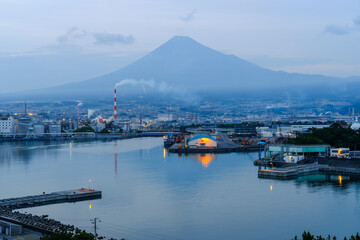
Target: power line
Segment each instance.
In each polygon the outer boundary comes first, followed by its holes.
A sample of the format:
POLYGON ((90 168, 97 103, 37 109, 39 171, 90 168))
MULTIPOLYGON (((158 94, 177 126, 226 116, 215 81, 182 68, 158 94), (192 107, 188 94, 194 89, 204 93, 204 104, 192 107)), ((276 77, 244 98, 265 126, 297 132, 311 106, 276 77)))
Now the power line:
POLYGON ((94 225, 94 228, 95 240, 99 239, 97 237, 97 221, 101 222, 102 221, 98 218, 95 218, 90 220, 94 225))

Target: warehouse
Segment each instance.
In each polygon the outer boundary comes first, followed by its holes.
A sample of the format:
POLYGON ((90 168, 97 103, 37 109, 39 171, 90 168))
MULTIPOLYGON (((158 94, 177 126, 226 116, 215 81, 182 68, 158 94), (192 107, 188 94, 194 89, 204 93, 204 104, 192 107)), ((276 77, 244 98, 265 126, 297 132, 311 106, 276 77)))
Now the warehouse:
POLYGON ((188 142, 189 148, 216 148, 217 146, 217 140, 214 138, 208 135, 203 134, 199 134, 190 138, 188 142))

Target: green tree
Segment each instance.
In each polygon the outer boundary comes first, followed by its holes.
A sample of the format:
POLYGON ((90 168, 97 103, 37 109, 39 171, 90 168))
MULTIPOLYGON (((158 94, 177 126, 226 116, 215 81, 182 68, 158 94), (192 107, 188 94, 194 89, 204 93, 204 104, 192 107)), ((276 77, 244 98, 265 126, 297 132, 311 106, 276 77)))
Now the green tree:
POLYGON ((48 235, 44 235, 39 239, 42 240, 71 240, 73 235, 74 234, 68 233, 52 233, 48 235))
POLYGON ((92 127, 88 126, 84 127, 82 127, 75 130, 73 131, 76 132, 94 132, 94 129, 92 127))
POLYGON ((81 232, 72 237, 71 240, 94 240, 95 238, 93 234, 89 233, 87 233, 83 231, 84 232, 81 232))

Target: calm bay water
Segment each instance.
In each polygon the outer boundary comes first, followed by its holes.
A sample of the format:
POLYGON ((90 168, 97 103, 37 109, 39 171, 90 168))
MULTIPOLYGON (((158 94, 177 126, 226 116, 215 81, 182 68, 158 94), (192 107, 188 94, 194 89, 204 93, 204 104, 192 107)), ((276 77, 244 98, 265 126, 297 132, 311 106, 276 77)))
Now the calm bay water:
POLYGON ((104 191, 102 199, 72 203, 58 204, 19 210, 40 215, 46 214, 53 218, 89 231, 93 229, 90 220, 95 217, 100 218, 99 233, 108 237, 132 239, 290 239, 308 229, 314 234, 335 234, 342 237, 360 231, 360 182, 344 178, 340 184, 336 176, 314 175, 286 181, 263 179, 257 177, 257 167, 253 167, 253 160, 257 158, 257 153, 236 153, 213 155, 186 155, 169 154, 164 151, 161 138, 142 138, 104 142, 42 143, 0 143, 0 198, 14 197, 86 187, 104 191))

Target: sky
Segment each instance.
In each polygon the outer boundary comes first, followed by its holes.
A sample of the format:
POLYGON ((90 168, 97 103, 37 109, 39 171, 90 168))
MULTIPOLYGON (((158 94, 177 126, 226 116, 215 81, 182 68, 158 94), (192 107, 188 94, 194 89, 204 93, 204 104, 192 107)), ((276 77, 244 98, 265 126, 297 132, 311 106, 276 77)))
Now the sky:
POLYGON ((291 72, 319 74, 342 77, 360 75, 360 0, 354 0, 271 0, 223 0, 219 1, 203 0, 76 0, 49 1, 45 0, 0 0, 0 76, 1 82, 0 93, 19 91, 60 85, 71 82, 81 81, 117 70, 145 55, 176 35, 188 36, 209 47, 227 54, 232 54, 266 68, 291 72))

